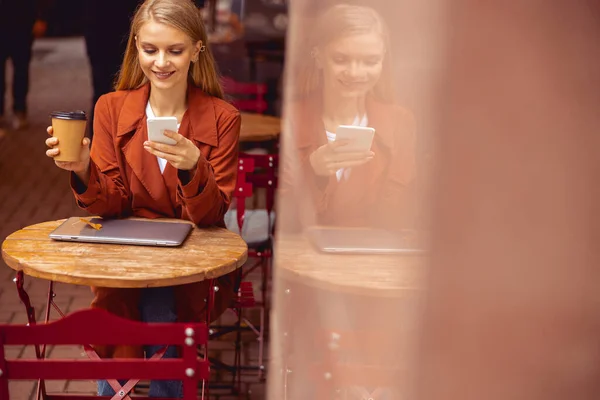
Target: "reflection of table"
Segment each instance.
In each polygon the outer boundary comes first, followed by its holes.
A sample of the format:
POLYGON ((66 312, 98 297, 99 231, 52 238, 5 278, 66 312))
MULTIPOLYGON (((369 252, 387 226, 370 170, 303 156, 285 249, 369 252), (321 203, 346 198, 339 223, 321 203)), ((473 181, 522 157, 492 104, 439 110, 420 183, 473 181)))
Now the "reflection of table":
POLYGON ((278 138, 281 131, 281 119, 277 117, 252 113, 248 113, 242 112, 241 115, 242 120, 241 125, 240 142, 258 142, 274 140, 278 138))
POLYGON ((345 255, 320 253, 301 235, 279 236, 275 246, 276 278, 276 311, 273 316, 271 352, 272 356, 272 369, 286 371, 280 382, 273 383, 273 391, 283 398, 293 399, 310 398, 330 398, 325 393, 339 392, 340 398, 380 398, 389 399, 404 398, 403 386, 412 361, 411 352, 415 347, 418 307, 426 271, 425 257, 413 255, 345 255), (361 392, 360 396, 348 394, 355 389, 361 392), (382 398, 375 393, 386 393, 382 398))
MULTIPOLYGON (((64 318, 63 314, 54 301, 53 282, 117 288, 140 288, 178 285, 206 280, 210 281, 207 310, 211 309, 215 289, 212 280, 240 268, 247 258, 247 245, 240 236, 223 228, 198 229, 194 228, 182 246, 178 248, 79 243, 54 241, 47 236, 65 220, 59 220, 32 225, 9 235, 2 244, 2 256, 7 265, 17 271, 16 281, 18 293, 25 307, 30 325, 36 325, 36 313, 24 288, 24 274, 50 281, 44 322, 49 323, 51 306, 64 318)), ((123 386, 115 380, 108 381, 116 392, 122 391, 124 400, 131 400, 127 394, 139 380, 132 379, 123 386)), ((93 359, 99 358, 91 346, 85 346, 86 354, 93 359)), ((45 389, 44 382, 40 379, 36 398, 40 399, 45 389)), ((45 348, 36 347, 36 358, 45 359, 45 348)), ((166 347, 153 356, 160 358, 165 353, 166 347)), ((210 321, 210 312, 206 312, 207 325, 210 321)))
POLYGON ((408 290, 420 289, 425 275, 425 260, 423 256, 371 255, 350 255, 328 254, 317 252, 306 239, 299 235, 280 237, 276 243, 277 265, 277 271, 282 277, 320 289, 340 291, 349 293, 382 296, 394 296, 401 292, 408 290))

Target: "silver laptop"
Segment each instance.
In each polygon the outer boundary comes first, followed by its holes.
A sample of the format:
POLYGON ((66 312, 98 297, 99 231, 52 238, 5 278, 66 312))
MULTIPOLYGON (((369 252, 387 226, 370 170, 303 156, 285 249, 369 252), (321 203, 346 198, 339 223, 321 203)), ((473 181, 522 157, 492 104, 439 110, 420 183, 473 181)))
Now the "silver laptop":
POLYGON ((103 219, 91 218, 90 223, 101 224, 101 229, 96 230, 78 217, 71 217, 64 222, 48 236, 54 240, 96 243, 157 246, 168 246, 172 247, 181 245, 194 227, 188 223, 166 222, 146 220, 116 219, 103 219))
POLYGON ((310 242, 320 251, 326 253, 351 254, 375 254, 418 255, 426 253, 415 230, 408 230, 390 231, 377 229, 365 228, 344 228, 314 227, 306 230, 306 234, 310 242))

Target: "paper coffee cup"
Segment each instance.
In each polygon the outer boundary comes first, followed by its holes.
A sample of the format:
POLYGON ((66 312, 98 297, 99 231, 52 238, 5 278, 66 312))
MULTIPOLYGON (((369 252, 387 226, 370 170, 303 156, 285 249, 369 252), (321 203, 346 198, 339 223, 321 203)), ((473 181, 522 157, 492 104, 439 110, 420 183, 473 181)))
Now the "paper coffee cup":
POLYGON ((58 138, 58 144, 59 154, 53 159, 59 161, 64 161, 75 162, 80 161, 80 157, 82 142, 86 132, 87 116, 84 111, 65 112, 59 111, 51 113, 53 132, 53 136, 58 138))

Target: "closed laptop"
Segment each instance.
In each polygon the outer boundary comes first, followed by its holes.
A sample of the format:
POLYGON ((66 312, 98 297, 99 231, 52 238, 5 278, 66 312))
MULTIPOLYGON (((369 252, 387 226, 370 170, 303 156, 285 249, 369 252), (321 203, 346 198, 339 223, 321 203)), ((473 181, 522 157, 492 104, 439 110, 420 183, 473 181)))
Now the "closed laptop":
POLYGON ((180 246, 193 228, 192 223, 180 222, 171 222, 152 220, 122 219, 105 219, 93 218, 88 221, 94 224, 101 224, 101 229, 95 229, 78 217, 71 217, 65 221, 48 236, 54 240, 79 242, 155 246, 180 246))

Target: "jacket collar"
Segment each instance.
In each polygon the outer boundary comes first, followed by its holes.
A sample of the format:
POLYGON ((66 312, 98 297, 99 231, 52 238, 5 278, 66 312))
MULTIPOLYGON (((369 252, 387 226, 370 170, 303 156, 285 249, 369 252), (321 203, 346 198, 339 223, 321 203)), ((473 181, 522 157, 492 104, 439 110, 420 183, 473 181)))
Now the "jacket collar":
MULTIPOLYGON (((299 148, 312 147, 317 147, 326 143, 325 127, 321 119, 322 111, 322 100, 321 96, 315 95, 300 101, 296 107, 292 107, 293 112, 292 119, 296 121, 294 125, 298 126, 294 131, 295 140, 299 148), (308 130, 307 123, 310 128, 308 130)), ((395 123, 397 116, 395 111, 397 108, 392 104, 384 103, 379 101, 368 95, 366 99, 366 111, 368 119, 368 126, 375 128, 375 136, 374 141, 388 148, 392 148, 394 143, 395 123)))
MULTIPOLYGON (((214 147, 218 145, 216 113, 214 107, 214 103, 210 96, 205 93, 199 88, 190 83, 188 86, 188 110, 183 117, 189 120, 188 128, 183 132, 184 136, 191 138, 214 147)), ((130 90, 124 100, 122 108, 118 118, 117 129, 117 136, 122 136, 131 134, 138 130, 141 123, 145 121, 146 114, 145 112, 150 93, 150 84, 146 83, 138 89, 130 90)))

